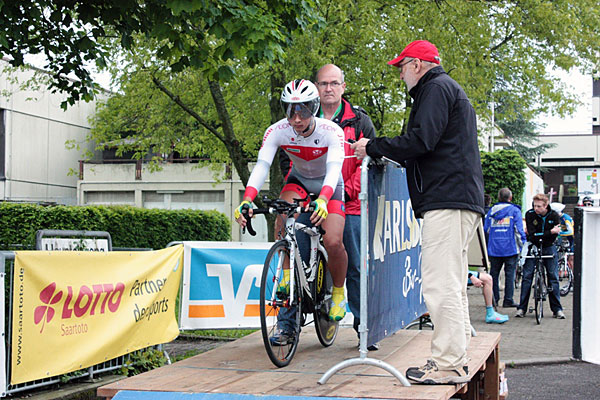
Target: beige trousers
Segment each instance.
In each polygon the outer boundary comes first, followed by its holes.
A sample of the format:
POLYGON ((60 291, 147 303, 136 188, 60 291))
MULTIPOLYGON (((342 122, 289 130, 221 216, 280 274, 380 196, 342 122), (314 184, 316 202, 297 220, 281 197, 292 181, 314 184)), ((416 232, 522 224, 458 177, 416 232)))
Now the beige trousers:
POLYGON ((422 285, 424 299, 434 326, 433 336, 431 345, 432 357, 440 369, 453 369, 460 368, 467 363, 466 354, 471 336, 471 331, 467 295, 468 263, 468 246, 475 233, 481 216, 473 211, 454 209, 442 209, 425 212, 423 216, 422 247, 422 285))

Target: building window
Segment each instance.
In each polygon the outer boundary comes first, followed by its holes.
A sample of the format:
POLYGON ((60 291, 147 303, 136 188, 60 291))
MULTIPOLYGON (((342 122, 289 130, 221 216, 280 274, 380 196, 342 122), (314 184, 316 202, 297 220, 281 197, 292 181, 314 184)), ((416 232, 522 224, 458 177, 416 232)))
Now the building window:
POLYGON ((216 210, 221 212, 225 212, 224 199, 224 191, 180 191, 174 190, 172 191, 154 191, 156 192, 146 191, 143 192, 143 204, 144 208, 152 208, 169 209, 173 210, 180 209, 211 210, 216 210))
POLYGON ((89 191, 85 193, 85 203, 89 205, 135 205, 135 196, 133 191, 113 191, 109 192, 99 191, 89 191))

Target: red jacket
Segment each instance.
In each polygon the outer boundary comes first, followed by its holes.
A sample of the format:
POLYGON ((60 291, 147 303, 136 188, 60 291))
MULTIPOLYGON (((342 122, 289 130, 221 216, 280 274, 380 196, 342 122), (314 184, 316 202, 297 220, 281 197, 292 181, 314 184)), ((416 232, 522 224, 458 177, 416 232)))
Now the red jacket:
MULTIPOLYGON (((372 121, 363 109, 351 105, 346 99, 342 99, 343 108, 336 118, 333 119, 344 131, 346 141, 350 140, 355 141, 364 137, 370 139, 375 138, 375 130, 372 121)), ((360 192, 361 174, 361 167, 362 161, 354 157, 345 158, 342 168, 342 172, 344 183, 345 195, 345 206, 347 214, 356 215, 360 215, 360 201, 358 197, 360 192)), ((346 156, 354 155, 347 142, 344 147, 346 156)))

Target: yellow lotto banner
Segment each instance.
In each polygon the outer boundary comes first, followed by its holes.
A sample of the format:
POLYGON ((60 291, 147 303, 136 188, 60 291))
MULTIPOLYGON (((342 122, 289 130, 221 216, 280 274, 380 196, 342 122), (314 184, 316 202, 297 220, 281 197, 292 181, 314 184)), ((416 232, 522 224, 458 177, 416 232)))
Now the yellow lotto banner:
POLYGON ((172 341, 179 333, 175 313, 175 302, 181 279, 183 244, 158 251, 128 252, 115 252, 27 251, 15 253, 11 369, 11 385, 62 374, 91 366, 147 346, 172 341))

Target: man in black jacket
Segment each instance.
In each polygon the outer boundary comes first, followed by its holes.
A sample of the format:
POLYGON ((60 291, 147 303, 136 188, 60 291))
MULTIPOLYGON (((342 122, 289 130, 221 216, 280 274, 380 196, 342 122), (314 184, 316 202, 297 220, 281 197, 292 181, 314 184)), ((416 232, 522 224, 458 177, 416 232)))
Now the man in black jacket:
POLYGON ((409 44, 398 57, 388 63, 398 68, 413 100, 406 133, 392 138, 379 137, 371 140, 362 139, 352 146, 358 158, 384 156, 401 163, 407 168, 407 181, 413 208, 417 217, 423 218, 421 271, 424 298, 434 326, 431 348, 433 357, 424 366, 409 368, 406 373, 408 379, 427 384, 463 383, 469 381, 467 351, 470 339, 470 323, 466 290, 468 269, 467 262, 467 249, 484 212, 483 178, 477 139, 476 115, 464 91, 441 67, 438 49, 428 41, 418 40, 409 44))
MULTIPOLYGON (((528 241, 542 250, 542 255, 553 255, 553 258, 543 259, 550 287, 549 294, 550 305, 554 318, 565 319, 560 300, 556 249, 554 243, 561 229, 560 222, 560 216, 550 208, 548 197, 544 194, 536 194, 533 198, 533 208, 527 211, 525 216, 528 241)), ((528 258, 523 267, 523 277, 521 289, 520 301, 515 317, 521 318, 524 317, 528 304, 534 272, 535 262, 534 258, 528 258)))

